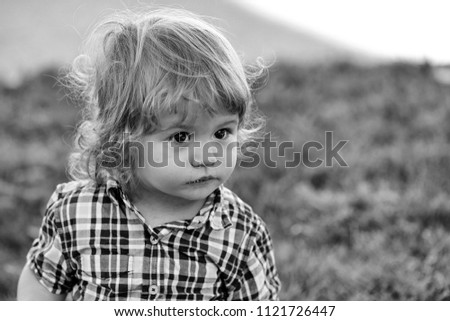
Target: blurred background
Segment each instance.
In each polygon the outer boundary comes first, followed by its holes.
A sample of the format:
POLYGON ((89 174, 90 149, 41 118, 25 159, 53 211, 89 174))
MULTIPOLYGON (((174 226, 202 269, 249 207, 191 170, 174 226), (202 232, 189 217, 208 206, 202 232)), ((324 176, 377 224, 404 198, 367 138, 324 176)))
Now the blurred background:
POLYGON ((255 93, 259 107, 269 120, 267 128, 278 141, 293 141, 298 152, 305 142, 314 140, 324 143, 325 131, 333 131, 334 145, 340 140, 349 140, 340 154, 349 166, 307 168, 301 165, 295 168, 260 166, 252 169, 238 168, 228 185, 253 207, 268 224, 273 237, 278 268, 283 285, 281 300, 450 300, 450 180, 450 74, 449 22, 444 1, 370 1, 208 0, 110 1, 2 0, 0 6, 0 300, 15 300, 17 282, 28 250, 38 231, 46 203, 56 184, 67 181, 65 167, 73 133, 82 114, 56 82, 60 68, 67 66, 77 54, 89 27, 101 17, 115 10, 145 5, 170 5, 213 17, 214 23, 223 29, 246 63, 252 63, 259 55, 273 62, 267 84, 255 93))

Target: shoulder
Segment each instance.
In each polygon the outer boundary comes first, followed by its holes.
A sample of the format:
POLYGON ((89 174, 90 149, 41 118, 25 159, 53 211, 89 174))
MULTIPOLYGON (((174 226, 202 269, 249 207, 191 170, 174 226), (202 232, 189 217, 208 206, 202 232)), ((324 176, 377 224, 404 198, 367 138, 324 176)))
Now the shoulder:
MULTIPOLYGON (((233 247, 237 254, 233 257, 237 259, 236 266, 240 267, 236 273, 238 274, 249 269, 258 274, 257 271, 269 271, 266 273, 276 273, 273 252, 273 245, 270 233, 266 224, 263 220, 253 209, 253 208, 232 191, 224 187, 223 192, 222 201, 228 208, 229 214, 232 224, 231 231, 228 233, 233 237, 229 244, 238 244, 238 247, 233 247)), ((272 278, 276 281, 276 276, 272 278)))
POLYGON ((256 237, 261 233, 263 233, 266 229, 266 225, 262 218, 257 214, 249 204, 244 201, 235 193, 229 189, 223 186, 222 193, 222 199, 223 205, 225 209, 228 213, 232 223, 237 230, 244 232, 247 236, 256 237))
POLYGON ((95 204, 109 204, 112 202, 106 190, 106 186, 102 185, 98 185, 94 182, 90 180, 81 180, 77 181, 71 181, 57 185, 47 204, 47 212, 52 212, 56 219, 65 220, 69 220, 77 218, 88 217, 96 215, 97 213, 95 204))
POLYGON ((81 180, 79 181, 72 181, 60 184, 57 185, 51 197, 50 202, 54 200, 57 203, 67 203, 71 204, 74 202, 85 202, 92 201, 94 195, 98 194, 102 192, 103 187, 100 186, 96 186, 94 182, 89 180, 81 180))

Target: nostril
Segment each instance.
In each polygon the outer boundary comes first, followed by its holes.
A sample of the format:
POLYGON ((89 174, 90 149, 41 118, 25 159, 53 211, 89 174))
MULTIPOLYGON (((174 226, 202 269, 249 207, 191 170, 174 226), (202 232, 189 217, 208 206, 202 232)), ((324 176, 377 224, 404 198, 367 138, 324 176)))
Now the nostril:
POLYGON ((210 157, 208 158, 207 158, 199 160, 195 160, 195 159, 191 162, 192 166, 197 167, 204 167, 213 166, 217 163, 217 159, 214 157, 210 157))
POLYGON ((195 167, 205 166, 214 166, 216 165, 221 154, 219 149, 221 148, 220 144, 216 144, 215 142, 209 142, 199 146, 195 146, 193 149, 189 150, 190 154, 191 165, 195 167))

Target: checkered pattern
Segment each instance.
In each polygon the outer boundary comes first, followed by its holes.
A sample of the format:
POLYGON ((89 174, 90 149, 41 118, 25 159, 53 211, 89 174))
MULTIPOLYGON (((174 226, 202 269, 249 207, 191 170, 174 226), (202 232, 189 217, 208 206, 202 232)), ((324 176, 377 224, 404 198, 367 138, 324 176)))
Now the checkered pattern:
POLYGON ((74 300, 277 300, 280 284, 275 265, 271 238, 263 221, 254 213, 250 207, 229 190, 222 186, 210 195, 201 210, 192 220, 171 222, 157 227, 147 226, 143 217, 122 191, 116 181, 109 178, 104 185, 97 186, 86 181, 74 182, 59 185, 48 203, 39 236, 34 242, 27 257, 29 266, 43 285, 51 292, 58 294, 71 292, 74 300))

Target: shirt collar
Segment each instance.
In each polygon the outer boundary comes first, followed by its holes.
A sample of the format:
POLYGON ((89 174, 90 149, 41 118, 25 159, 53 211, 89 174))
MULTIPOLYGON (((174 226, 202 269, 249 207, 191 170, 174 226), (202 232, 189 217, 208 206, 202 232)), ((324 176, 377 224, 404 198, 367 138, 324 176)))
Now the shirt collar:
POLYGON ((197 215, 193 218, 187 228, 190 229, 196 229, 201 227, 209 220, 212 229, 217 230, 227 229, 232 225, 231 221, 228 207, 224 204, 223 191, 223 185, 220 185, 215 191, 208 196, 204 204, 197 215))
MULTIPOLYGON (((223 185, 221 185, 208 196, 204 204, 197 215, 191 220, 186 229, 197 229, 203 226, 208 220, 212 229, 219 230, 230 228, 232 224, 230 217, 229 207, 225 203, 224 198, 223 185)), ((124 205, 129 208, 133 209, 133 211, 138 212, 134 205, 129 201, 128 197, 124 194, 118 181, 109 174, 107 174, 105 178, 106 191, 109 195, 112 202, 117 206, 121 207, 124 205)))

